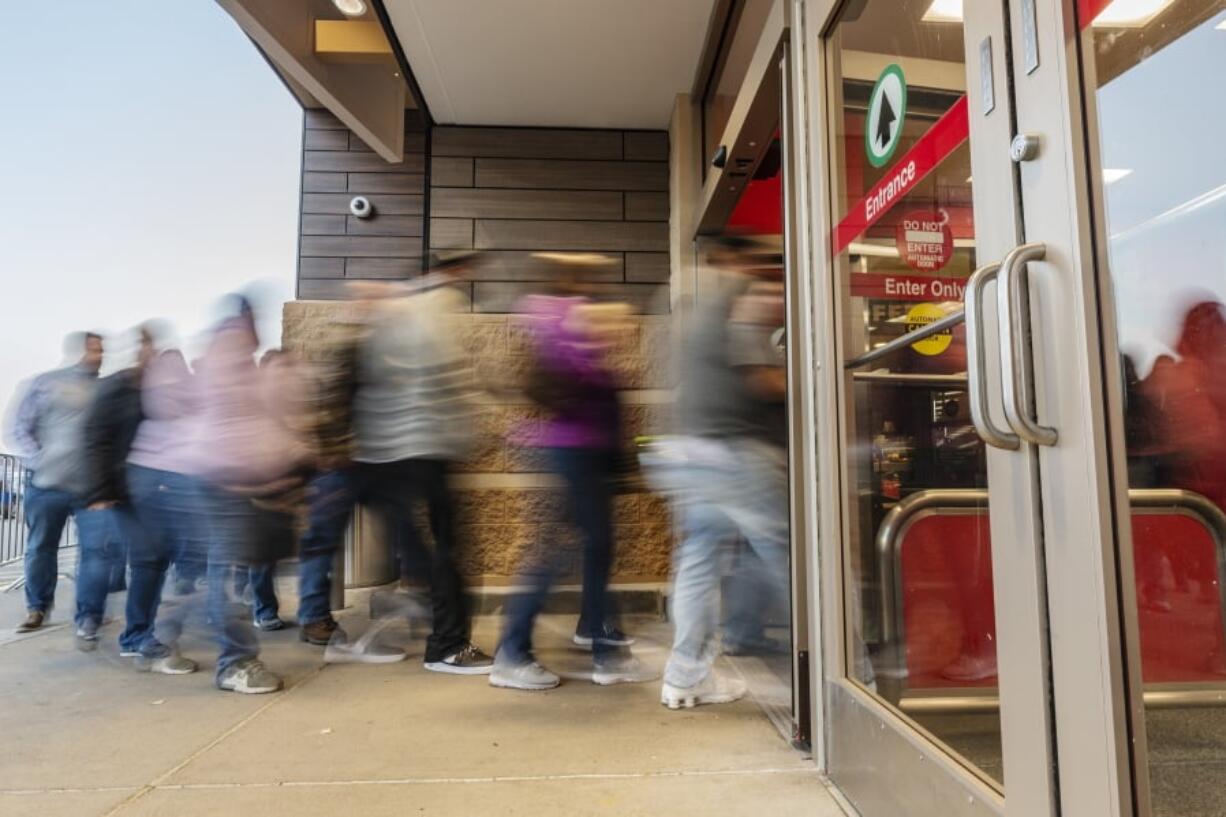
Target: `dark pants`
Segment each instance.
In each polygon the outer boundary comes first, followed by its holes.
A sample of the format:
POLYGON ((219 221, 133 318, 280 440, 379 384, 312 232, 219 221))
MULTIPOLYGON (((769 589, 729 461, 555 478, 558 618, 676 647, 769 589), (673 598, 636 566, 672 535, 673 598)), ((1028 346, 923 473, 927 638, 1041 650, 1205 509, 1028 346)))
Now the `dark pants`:
POLYGON ((408 459, 389 463, 365 463, 359 468, 363 499, 386 517, 388 530, 394 532, 399 553, 412 555, 412 563, 428 564, 433 612, 433 631, 426 643, 425 662, 439 661, 465 646, 470 640, 470 613, 457 563, 456 544, 454 537, 454 502, 447 484, 448 464, 442 460, 408 459), (417 527, 414 511, 419 502, 424 502, 434 543, 432 552, 427 548, 417 527))
POLYGON ((114 577, 117 570, 122 573, 126 565, 126 554, 129 546, 137 547, 136 541, 143 533, 131 509, 125 506, 116 506, 110 508, 79 511, 77 516, 80 551, 77 574, 75 623, 80 626, 91 620, 96 626, 102 622, 107 594, 114 591, 114 577))
POLYGON ((25 519, 28 530, 27 549, 24 560, 25 592, 27 609, 48 613, 53 606, 58 574, 58 551, 61 538, 69 516, 76 514, 81 506, 75 494, 56 489, 38 487, 29 481, 25 490, 25 519))
MULTIPOLYGON (((583 593, 579 632, 599 631, 614 616, 607 592, 611 567, 613 540, 613 481, 615 458, 609 452, 560 448, 549 450, 549 456, 554 470, 564 481, 569 520, 581 536, 583 547, 583 593)), ((560 548, 548 545, 538 558, 528 564, 517 583, 527 588, 508 602, 505 627, 499 650, 511 663, 519 663, 532 658, 532 633, 535 620, 543 607, 550 588, 562 568, 560 548)), ((597 655, 611 651, 611 647, 594 640, 592 650, 597 655)))
MULTIPOLYGON (((133 541, 128 549, 131 572, 126 609, 126 627, 120 637, 120 648, 126 652, 140 652, 149 657, 160 657, 170 650, 155 638, 154 631, 167 571, 171 562, 204 564, 207 538, 201 507, 200 482, 187 475, 133 465, 128 468, 128 485, 134 511, 144 535, 133 541)), ((174 616, 163 622, 163 637, 173 645, 180 634, 188 605, 180 605, 174 616)))
POLYGON ((354 469, 340 469, 319 474, 312 480, 309 490, 309 526, 300 543, 300 586, 299 623, 305 625, 330 619, 330 600, 332 581, 332 570, 335 554, 341 543, 358 498, 357 475, 354 469))

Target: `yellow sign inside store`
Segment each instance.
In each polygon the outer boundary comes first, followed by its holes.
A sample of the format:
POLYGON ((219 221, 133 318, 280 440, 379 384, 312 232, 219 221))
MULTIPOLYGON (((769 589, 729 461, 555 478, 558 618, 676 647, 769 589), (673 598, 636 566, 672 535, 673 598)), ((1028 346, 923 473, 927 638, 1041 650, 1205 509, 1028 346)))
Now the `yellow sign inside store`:
MULTIPOLYGON (((946 312, 937 305, 929 303, 919 303, 910 309, 906 316, 906 332, 913 332, 946 316, 946 312)), ((921 354, 928 356, 940 355, 948 349, 952 342, 952 332, 948 330, 917 341, 911 344, 911 348, 921 354)))

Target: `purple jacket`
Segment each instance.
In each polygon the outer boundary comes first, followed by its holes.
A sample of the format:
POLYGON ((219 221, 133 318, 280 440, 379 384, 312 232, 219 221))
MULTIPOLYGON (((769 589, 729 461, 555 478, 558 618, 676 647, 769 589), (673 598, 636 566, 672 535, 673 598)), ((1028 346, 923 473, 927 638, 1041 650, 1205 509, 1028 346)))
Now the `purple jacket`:
POLYGON ((575 308, 588 302, 582 298, 533 295, 524 299, 519 308, 531 329, 534 351, 541 365, 557 377, 574 386, 574 398, 567 401, 565 408, 531 426, 521 428, 515 437, 521 444, 539 447, 614 450, 620 446, 620 416, 616 378, 607 365, 603 351, 588 338, 568 325, 567 319, 575 308))

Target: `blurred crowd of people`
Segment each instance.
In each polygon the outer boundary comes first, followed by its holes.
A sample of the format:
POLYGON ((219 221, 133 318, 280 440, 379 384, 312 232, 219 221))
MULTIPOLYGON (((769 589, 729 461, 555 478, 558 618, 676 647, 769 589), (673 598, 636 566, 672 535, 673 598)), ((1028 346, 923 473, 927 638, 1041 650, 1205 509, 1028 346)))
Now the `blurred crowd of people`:
MULTIPOLYGON (((177 675, 198 669, 178 648, 186 625, 198 617, 217 642, 216 687, 237 693, 266 693, 281 689, 281 678, 261 662, 259 632, 284 629, 274 580, 278 562, 297 557, 299 639, 328 649, 329 660, 403 661, 405 652, 350 637, 332 616, 333 567, 355 507, 368 507, 381 517, 404 576, 428 587, 430 629, 423 658, 426 670, 455 675, 484 675, 497 687, 540 691, 557 686, 561 677, 536 660, 533 627, 564 564, 560 542, 529 547, 492 656, 472 641, 472 612, 460 568, 467 545, 457 528, 451 473, 474 447, 480 391, 461 341, 459 315, 469 309, 456 283, 483 261, 478 255, 433 256, 429 273, 413 281, 354 284, 357 319, 329 324, 320 351, 308 362, 280 349, 260 353, 253 303, 232 295, 201 356, 189 362, 156 321, 141 325, 133 365, 99 379, 112 339, 88 332, 70 337, 71 363, 38 376, 18 398, 9 437, 30 471, 23 501, 28 534, 25 568, 26 617, 17 630, 30 633, 46 626, 55 603, 60 538, 70 516, 76 520, 80 544, 74 617, 76 646, 96 650, 110 593, 127 589, 119 650, 140 671, 177 675)), ((624 444, 618 379, 609 355, 627 323, 628 307, 591 299, 573 269, 516 308, 528 337, 530 368, 519 388, 543 418, 513 430, 507 444, 538 448, 562 487, 568 519, 582 545, 582 602, 573 642, 591 653, 590 680, 602 685, 653 680, 655 675, 634 654, 608 588, 616 543, 614 493, 639 462, 653 487, 671 498, 680 536, 675 555, 674 644, 663 678, 661 701, 671 708, 736 701, 746 689, 712 668, 719 653, 783 649, 764 632, 765 609, 787 595, 788 538, 783 310, 780 260, 747 239, 725 238, 711 252, 712 281, 684 323, 675 426, 633 451, 624 444), (732 542, 743 543, 731 597, 720 602, 732 542)))

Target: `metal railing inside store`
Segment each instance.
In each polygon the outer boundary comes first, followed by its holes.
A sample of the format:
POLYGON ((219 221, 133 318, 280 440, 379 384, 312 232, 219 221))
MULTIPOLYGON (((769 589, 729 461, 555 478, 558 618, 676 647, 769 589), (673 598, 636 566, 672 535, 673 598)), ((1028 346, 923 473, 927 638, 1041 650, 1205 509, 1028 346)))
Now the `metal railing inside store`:
MULTIPOLYGON (((986 513, 990 495, 984 489, 935 489, 918 492, 902 500, 887 513, 877 531, 876 546, 879 574, 884 591, 880 597, 880 607, 882 642, 879 657, 886 675, 896 673, 899 679, 905 678, 907 653, 902 566, 902 545, 908 531, 915 522, 932 515, 986 513)), ((1226 630, 1226 535, 1226 514, 1207 498, 1194 492, 1177 489, 1133 489, 1128 492, 1133 514, 1175 514, 1187 516, 1202 525, 1213 541, 1219 594, 1218 605, 1224 634, 1226 630)), ((999 698, 991 691, 950 689, 923 690, 914 695, 902 694, 895 703, 901 710, 911 713, 960 713, 997 710, 999 698)), ((1189 682, 1147 685, 1144 691, 1145 705, 1152 707, 1226 705, 1226 683, 1189 682)))

